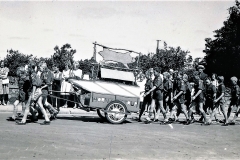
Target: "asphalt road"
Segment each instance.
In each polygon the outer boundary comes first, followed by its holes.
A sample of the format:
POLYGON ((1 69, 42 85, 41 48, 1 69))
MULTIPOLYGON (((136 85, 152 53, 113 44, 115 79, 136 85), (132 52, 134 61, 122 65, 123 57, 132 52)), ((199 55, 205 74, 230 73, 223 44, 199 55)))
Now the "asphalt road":
POLYGON ((133 159, 145 160, 164 159, 239 159, 240 155, 239 151, 240 145, 240 126, 238 125, 225 127, 218 124, 209 126, 202 126, 199 122, 188 126, 180 124, 172 124, 173 128, 168 125, 160 125, 159 123, 147 124, 137 122, 134 118, 128 118, 126 122, 120 125, 113 125, 103 121, 95 115, 84 116, 78 115, 73 116, 71 115, 59 117, 48 126, 43 126, 39 124, 42 120, 37 123, 32 123, 22 126, 17 125, 13 122, 5 121, 12 113, 0 113, 0 159, 28 159, 30 160, 37 159, 104 159, 108 160, 133 159))

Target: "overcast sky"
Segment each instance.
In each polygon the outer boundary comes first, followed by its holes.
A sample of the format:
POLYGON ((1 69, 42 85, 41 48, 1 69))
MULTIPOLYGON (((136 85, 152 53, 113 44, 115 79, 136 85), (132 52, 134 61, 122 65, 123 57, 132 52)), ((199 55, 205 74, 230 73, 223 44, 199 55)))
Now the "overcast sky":
MULTIPOLYGON (((165 41, 171 46, 175 47, 179 46, 184 50, 188 50, 193 57, 203 57, 204 53, 202 51, 205 47, 205 43, 204 39, 208 37, 213 37, 213 31, 223 26, 223 21, 227 19, 228 15, 227 9, 235 4, 234 0, 230 1, 166 1, 138 2, 134 1, 116 2, 85 2, 81 1, 67 2, 50 1, 46 2, 0 2, 0 54, 1 58, 5 57, 8 49, 18 50, 25 54, 32 54, 38 57, 50 57, 54 52, 53 48, 57 45, 61 46, 66 43, 71 44, 72 48, 78 50, 74 57, 77 60, 91 58, 93 54, 93 42, 95 41, 108 47, 129 49, 145 54, 156 51, 156 39, 162 40, 160 48, 163 46, 162 42, 165 41)), ((102 50, 99 46, 97 50, 102 50)))

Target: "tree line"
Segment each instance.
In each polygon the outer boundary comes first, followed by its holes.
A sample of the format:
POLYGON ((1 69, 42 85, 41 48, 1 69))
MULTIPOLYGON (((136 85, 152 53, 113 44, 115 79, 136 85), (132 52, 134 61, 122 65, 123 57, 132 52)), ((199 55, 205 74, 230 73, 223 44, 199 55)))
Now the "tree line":
MULTIPOLYGON (((181 47, 168 47, 166 42, 164 42, 164 49, 158 49, 157 53, 150 53, 147 55, 143 55, 143 54, 136 58, 135 62, 128 64, 130 69, 135 69, 142 70, 143 72, 147 71, 150 67, 160 67, 164 71, 168 71, 170 68, 176 70, 185 70, 185 63, 187 62, 191 63, 192 59, 190 55, 186 55, 191 52, 182 50, 181 47)), ((39 58, 32 55, 27 55, 17 50, 11 49, 7 51, 8 53, 4 60, 6 66, 10 69, 9 76, 16 76, 16 71, 17 67, 26 65, 31 59, 36 62, 45 61, 50 69, 53 65, 53 64, 57 65, 61 71, 64 69, 64 64, 66 63, 73 64, 74 55, 77 51, 72 48, 70 44, 66 44, 61 47, 57 46, 54 47, 54 51, 50 58, 46 58, 42 57, 39 58)), ((89 74, 94 73, 93 76, 97 77, 97 71, 98 67, 97 63, 93 57, 92 58, 78 61, 79 67, 83 72, 83 74, 89 74)), ((113 67, 117 67, 126 68, 123 64, 119 63, 109 63, 109 65, 113 67)))

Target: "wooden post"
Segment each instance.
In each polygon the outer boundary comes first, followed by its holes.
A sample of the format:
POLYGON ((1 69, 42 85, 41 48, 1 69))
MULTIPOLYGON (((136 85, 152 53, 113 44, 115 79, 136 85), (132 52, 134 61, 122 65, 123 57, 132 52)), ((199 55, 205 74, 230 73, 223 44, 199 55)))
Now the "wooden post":
POLYGON ((137 63, 137 67, 139 70, 140 65, 139 67, 139 59, 141 55, 141 53, 139 53, 137 63))
POLYGON ((94 46, 94 48, 93 57, 96 62, 96 46, 97 42, 95 41, 94 46))
POLYGON ((159 45, 159 41, 160 41, 162 40, 157 40, 157 43, 156 54, 158 54, 159 45))
POLYGON ((94 70, 94 66, 91 67, 91 71, 92 77, 91 75, 93 81, 94 78, 93 75, 94 70))

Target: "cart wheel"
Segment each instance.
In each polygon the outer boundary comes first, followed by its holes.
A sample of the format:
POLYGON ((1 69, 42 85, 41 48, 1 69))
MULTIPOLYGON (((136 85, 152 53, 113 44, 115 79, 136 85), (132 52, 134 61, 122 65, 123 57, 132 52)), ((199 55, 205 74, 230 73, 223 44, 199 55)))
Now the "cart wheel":
POLYGON ((106 120, 105 115, 106 114, 99 109, 97 109, 97 113, 100 118, 104 120, 106 120))
POLYGON ((106 107, 106 111, 109 112, 121 112, 119 113, 105 113, 105 116, 110 123, 115 124, 119 124, 121 123, 126 119, 127 115, 128 114, 123 114, 127 112, 127 110, 125 104, 120 101, 116 100, 117 101, 113 101, 109 103, 106 107))

